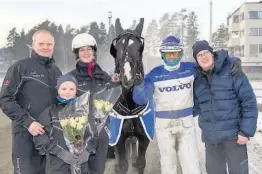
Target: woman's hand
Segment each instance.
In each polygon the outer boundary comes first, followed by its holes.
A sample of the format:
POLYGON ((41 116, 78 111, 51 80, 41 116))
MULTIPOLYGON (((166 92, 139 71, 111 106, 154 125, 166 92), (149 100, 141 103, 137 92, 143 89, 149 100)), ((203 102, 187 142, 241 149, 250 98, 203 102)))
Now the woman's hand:
POLYGON ((120 81, 120 75, 118 74, 114 74, 111 79, 111 81, 115 83, 120 81))

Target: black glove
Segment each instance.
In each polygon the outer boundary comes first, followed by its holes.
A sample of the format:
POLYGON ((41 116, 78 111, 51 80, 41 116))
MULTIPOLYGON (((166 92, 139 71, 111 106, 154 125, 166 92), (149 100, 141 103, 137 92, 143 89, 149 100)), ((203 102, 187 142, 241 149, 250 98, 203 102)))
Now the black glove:
POLYGON ((84 150, 78 158, 78 160, 76 164, 78 166, 82 166, 80 165, 88 161, 90 154, 89 152, 86 151, 88 150, 84 150))
POLYGON ((241 61, 237 59, 236 60, 232 60, 231 65, 231 72, 233 76, 238 76, 242 74, 243 73, 241 65, 241 61))
POLYGON ((89 154, 95 154, 96 152, 97 146, 98 148, 99 141, 99 137, 92 137, 88 142, 87 140, 87 145, 86 149, 89 154))
POLYGON ((74 155, 68 151, 63 149, 64 150, 62 150, 57 154, 57 158, 58 157, 66 163, 72 165, 72 166, 76 164, 78 160, 77 158, 78 157, 74 155))
POLYGON ((134 80, 134 84, 135 86, 139 85, 144 81, 144 77, 140 75, 136 75, 134 80))

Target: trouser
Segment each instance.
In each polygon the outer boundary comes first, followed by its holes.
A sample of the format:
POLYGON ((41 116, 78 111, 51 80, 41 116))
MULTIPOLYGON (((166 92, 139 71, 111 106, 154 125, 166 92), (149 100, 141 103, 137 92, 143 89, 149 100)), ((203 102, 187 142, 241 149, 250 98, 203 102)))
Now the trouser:
POLYGON ((161 174, 177 174, 177 156, 178 156, 182 168, 183 174, 201 174, 199 160, 199 154, 197 144, 196 134, 195 129, 193 115, 177 119, 168 119, 156 118, 156 134, 161 160, 160 159, 161 165, 161 174))
POLYGON ((107 156, 108 147, 109 143, 109 139, 108 135, 105 130, 106 129, 102 129, 99 135, 99 141, 97 149, 95 155, 90 155, 88 163, 89 171, 89 173, 87 174, 102 174, 104 173, 107 156))
POLYGON ((109 145, 108 147, 107 158, 110 159, 110 158, 114 159, 115 157, 115 151, 114 147, 115 149, 114 145, 113 147, 109 145))
POLYGON ((35 148, 34 145, 32 136, 25 128, 24 131, 13 131, 12 148, 12 160, 14 168, 14 174, 45 174, 45 156, 41 156, 35 148))
POLYGON ((227 165, 228 167, 229 174, 248 174, 248 160, 247 149, 246 145, 241 145, 237 144, 236 140, 227 140, 217 144, 215 144, 205 143, 206 153, 206 169, 208 174, 227 174, 227 165))

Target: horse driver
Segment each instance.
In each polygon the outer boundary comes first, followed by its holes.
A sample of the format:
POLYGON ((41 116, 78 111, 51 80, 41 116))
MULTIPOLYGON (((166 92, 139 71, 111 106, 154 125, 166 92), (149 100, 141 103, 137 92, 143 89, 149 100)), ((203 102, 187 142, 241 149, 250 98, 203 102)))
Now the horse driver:
MULTIPOLYGON (((142 82, 134 88, 133 95, 134 101, 138 104, 146 103, 149 99, 153 98, 155 103, 156 119, 155 131, 161 158, 161 168, 162 174, 177 174, 177 161, 176 156, 178 156, 184 174, 201 174, 199 162, 199 156, 193 116, 193 84, 195 76, 195 63, 191 62, 181 62, 183 55, 183 47, 179 38, 175 36, 167 36, 162 42, 160 50, 161 56, 163 60, 163 65, 157 67, 150 71, 142 82)), ((231 61, 232 74, 241 71, 241 67, 237 61, 231 61)))

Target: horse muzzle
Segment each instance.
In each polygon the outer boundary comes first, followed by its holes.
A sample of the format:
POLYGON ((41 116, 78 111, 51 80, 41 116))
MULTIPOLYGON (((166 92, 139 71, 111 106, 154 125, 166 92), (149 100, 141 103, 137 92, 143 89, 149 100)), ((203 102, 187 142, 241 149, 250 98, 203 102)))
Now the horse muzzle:
POLYGON ((120 79, 124 88, 129 89, 133 87, 135 81, 134 74, 134 66, 132 66, 130 62, 126 61, 122 66, 121 70, 120 71, 120 79))

